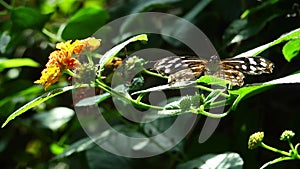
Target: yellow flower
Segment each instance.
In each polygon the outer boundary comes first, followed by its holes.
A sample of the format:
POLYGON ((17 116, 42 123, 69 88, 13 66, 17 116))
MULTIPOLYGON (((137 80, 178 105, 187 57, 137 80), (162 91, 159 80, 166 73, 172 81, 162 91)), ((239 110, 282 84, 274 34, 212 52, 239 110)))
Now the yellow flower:
POLYGON ((61 73, 61 69, 58 67, 54 65, 55 66, 48 67, 42 71, 42 75, 39 80, 37 80, 33 83, 41 84, 45 86, 45 88, 46 90, 49 86, 57 81, 61 73))
POLYGON ((260 146, 263 140, 264 136, 264 132, 257 132, 253 134, 249 137, 248 146, 249 149, 254 149, 259 146, 260 146))
POLYGON ((46 90, 51 84, 52 84, 56 82, 59 78, 63 70, 76 68, 76 67, 80 65, 80 63, 77 59, 73 58, 73 54, 81 54, 82 51, 87 50, 94 50, 98 47, 100 46, 101 39, 89 38, 88 38, 81 40, 77 40, 72 43, 71 40, 70 40, 66 42, 61 42, 56 45, 57 50, 52 52, 49 57, 49 61, 47 62, 46 67, 42 72, 42 75, 38 81, 37 79, 34 83, 40 84, 44 85, 46 90))

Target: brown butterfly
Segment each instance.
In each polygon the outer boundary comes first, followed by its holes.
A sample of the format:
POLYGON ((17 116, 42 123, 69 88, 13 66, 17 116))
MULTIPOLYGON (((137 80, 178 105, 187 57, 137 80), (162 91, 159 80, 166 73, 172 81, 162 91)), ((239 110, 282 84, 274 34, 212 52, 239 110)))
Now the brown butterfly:
POLYGON ((263 73, 272 73, 274 66, 272 62, 264 58, 258 56, 254 57, 254 56, 235 58, 231 58, 223 60, 219 60, 217 56, 214 55, 208 60, 198 58, 194 57, 180 56, 173 56, 164 58, 157 61, 154 65, 153 69, 159 73, 163 75, 168 75, 168 83, 172 84, 177 82, 188 81, 198 78, 202 75, 210 75, 230 81, 233 86, 242 86, 244 83, 244 74, 253 75, 259 75, 263 73))

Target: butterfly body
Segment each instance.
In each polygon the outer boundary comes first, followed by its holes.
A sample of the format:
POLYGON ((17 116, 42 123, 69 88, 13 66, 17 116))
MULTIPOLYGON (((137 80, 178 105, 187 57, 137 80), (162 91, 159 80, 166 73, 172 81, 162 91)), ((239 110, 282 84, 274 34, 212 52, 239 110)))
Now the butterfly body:
POLYGON ((154 70, 163 75, 169 75, 168 83, 172 84, 177 82, 194 80, 198 78, 203 75, 210 75, 230 81, 233 86, 242 86, 244 83, 244 74, 255 75, 259 75, 263 73, 272 73, 274 66, 272 62, 264 58, 257 56, 258 57, 248 56, 250 57, 232 58, 223 60, 219 60, 219 58, 214 55, 208 60, 194 57, 180 56, 181 57, 175 56, 167 57, 157 61, 154 65, 154 70))

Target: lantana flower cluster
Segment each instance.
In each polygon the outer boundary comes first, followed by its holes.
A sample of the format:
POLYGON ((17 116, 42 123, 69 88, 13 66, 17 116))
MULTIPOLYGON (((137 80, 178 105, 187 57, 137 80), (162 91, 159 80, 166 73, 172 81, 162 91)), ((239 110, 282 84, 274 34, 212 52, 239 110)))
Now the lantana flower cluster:
POLYGON ((101 39, 96 39, 92 37, 90 37, 82 40, 77 40, 73 42, 71 40, 64 42, 59 43, 56 45, 56 49, 59 49, 52 52, 49 57, 49 60, 46 65, 46 68, 42 71, 40 79, 35 81, 36 82, 33 83, 45 85, 44 86, 46 90, 49 86, 58 81, 59 78, 63 71, 69 69, 73 69, 79 66, 80 62, 74 57, 72 56, 77 55, 77 56, 86 50, 94 50, 100 46, 101 39))

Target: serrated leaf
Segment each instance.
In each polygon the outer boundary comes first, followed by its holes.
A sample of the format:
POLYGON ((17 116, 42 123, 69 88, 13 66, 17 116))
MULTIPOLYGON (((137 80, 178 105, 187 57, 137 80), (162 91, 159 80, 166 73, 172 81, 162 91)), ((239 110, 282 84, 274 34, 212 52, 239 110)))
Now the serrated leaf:
POLYGON ((70 19, 64 28, 62 32, 62 38, 66 40, 72 39, 73 40, 78 39, 82 39, 92 35, 94 33, 106 23, 109 18, 108 12, 105 10, 98 7, 85 7, 76 12, 70 19))
POLYGON ((13 68, 25 66, 32 67, 38 67, 39 65, 39 63, 38 63, 33 60, 29 58, 18 58, 14 59, 1 59, 0 62, 0 72, 4 70, 5 69, 9 68, 13 68))
POLYGON ((282 50, 282 52, 284 55, 285 59, 289 62, 295 57, 299 54, 300 48, 300 36, 299 38, 290 40, 290 41, 285 44, 282 50))
POLYGON ((228 153, 218 154, 208 154, 189 161, 182 164, 180 164, 175 168, 178 169, 192 169, 196 168, 207 169, 242 169, 243 167, 243 161, 239 154, 230 152, 226 152, 228 153))
MULTIPOLYGON (((183 97, 173 98, 172 101, 164 106, 163 110, 159 110, 158 113, 158 114, 163 115, 172 116, 177 115, 181 113, 184 113, 182 107, 180 107, 184 105, 181 105, 188 102, 192 102, 190 100, 190 96, 185 96, 183 97)), ((189 110, 184 110, 187 111, 189 110)))
POLYGON ((40 96, 28 103, 23 106, 11 114, 2 125, 2 128, 9 122, 18 116, 22 114, 28 110, 48 100, 53 97, 75 88, 74 86, 66 86, 68 87, 58 88, 60 89, 55 89, 40 96))

